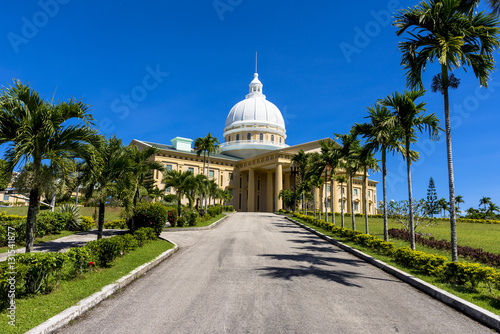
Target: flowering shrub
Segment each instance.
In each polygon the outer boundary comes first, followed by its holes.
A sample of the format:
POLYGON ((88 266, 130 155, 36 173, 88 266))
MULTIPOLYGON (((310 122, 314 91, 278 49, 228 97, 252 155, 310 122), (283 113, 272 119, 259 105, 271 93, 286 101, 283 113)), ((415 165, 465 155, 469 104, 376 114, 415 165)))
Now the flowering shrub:
POLYGON ((105 222, 103 226, 104 226, 105 229, 128 229, 126 221, 123 219, 117 219, 119 220, 108 221, 110 222, 105 222))
POLYGON ((81 230, 83 231, 87 231, 93 228, 94 228, 95 224, 93 217, 83 216, 81 218, 81 230))
POLYGON ((74 272, 76 273, 79 271, 80 274, 82 274, 85 268, 85 264, 91 261, 92 257, 89 248, 84 246, 85 247, 76 247, 70 248, 66 254, 71 261, 73 262, 74 272))
POLYGON ((171 207, 167 208, 167 219, 171 226, 175 226, 178 216, 177 208, 175 207, 171 207))
MULTIPOLYGON (((158 237, 163 229, 168 218, 168 212, 166 207, 160 203, 143 202, 138 204, 134 210, 133 218, 134 222, 134 228, 138 229, 142 227, 150 227, 154 229, 158 237)), ((128 228, 131 228, 130 224, 128 228)))

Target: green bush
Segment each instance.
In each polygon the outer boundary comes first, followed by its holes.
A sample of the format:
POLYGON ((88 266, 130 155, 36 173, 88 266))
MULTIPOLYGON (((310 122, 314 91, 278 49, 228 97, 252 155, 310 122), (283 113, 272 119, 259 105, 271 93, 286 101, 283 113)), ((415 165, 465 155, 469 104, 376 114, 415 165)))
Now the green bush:
POLYGON ((68 224, 71 224, 73 217, 71 213, 55 212, 42 212, 38 214, 36 222, 36 230, 35 237, 42 237, 48 234, 55 234, 60 232, 65 229, 68 224))
POLYGON ((400 248, 394 251, 394 257, 397 262, 408 267, 412 267, 425 274, 430 275, 439 275, 442 269, 441 266, 447 261, 446 257, 437 255, 428 254, 421 251, 412 250, 412 249, 408 247, 403 247, 405 248, 400 248))
POLYGON ((186 226, 187 222, 186 217, 182 216, 180 217, 179 217, 176 225, 179 227, 183 227, 186 226))
POLYGON ((207 211, 210 216, 213 217, 214 217, 222 213, 222 206, 218 205, 213 206, 209 207, 207 211))
MULTIPOLYGON (((137 241, 134 237, 133 235, 127 233, 116 237, 117 241, 118 242, 120 246, 120 250, 124 253, 126 253, 134 249, 138 246, 138 242, 137 241)), ((153 232, 154 234, 154 229, 153 232)))
POLYGON ((81 230, 83 231, 87 231, 95 227, 95 223, 93 217, 83 216, 81 218, 81 230))
POLYGON ((2 211, 0 214, 0 222, 6 221, 19 220, 21 219, 26 220, 27 218, 27 216, 12 215, 8 215, 5 211, 2 211))
POLYGON ((224 206, 224 211, 229 212, 235 211, 234 210, 232 205, 228 205, 230 206, 224 206))
POLYGON ((58 208, 58 212, 64 213, 68 213, 71 215, 71 219, 68 219, 66 222, 65 229, 71 231, 79 231, 82 229, 81 225, 81 221, 80 216, 81 218, 80 210, 76 205, 67 203, 62 205, 58 208))
POLYGON ((70 260, 73 264, 74 273, 78 273, 82 274, 88 267, 89 269, 89 264, 93 259, 91 251, 86 245, 82 247, 76 247, 70 248, 66 254, 70 260))
POLYGON ((108 222, 104 222, 104 229, 126 229, 128 228, 127 223, 124 219, 119 219, 117 220, 110 221, 108 222))
POLYGON ((150 241, 154 240, 157 238, 156 233, 153 228, 140 228, 134 232, 134 238, 135 238, 137 242, 139 247, 143 247, 142 246, 150 241))
POLYGON ((476 288, 480 282, 484 282, 491 288, 491 284, 497 282, 500 278, 500 273, 492 267, 484 267, 477 263, 453 262, 448 262, 442 267, 441 274, 443 279, 452 283, 460 285, 470 284, 474 288, 476 288))
MULTIPOLYGON (((159 203, 141 202, 135 207, 133 216, 134 222, 134 228, 137 229, 144 227, 150 227, 154 229, 158 237, 163 229, 168 218, 168 213, 167 208, 163 205, 159 203)), ((131 227, 129 224, 129 230, 131 227)))
POLYGON ((113 261, 120 253, 120 242, 114 237, 111 238, 105 238, 93 241, 91 241, 86 245, 95 259, 97 264, 102 267, 107 267, 111 261, 113 261))
POLYGON ((199 216, 198 212, 196 210, 186 209, 183 214, 186 219, 188 225, 191 226, 195 226, 197 221, 197 219, 199 216))
POLYGON ((49 281, 49 276, 52 274, 58 276, 58 282, 60 279, 61 270, 67 258, 66 254, 62 253, 44 252, 39 252, 35 253, 31 252, 32 253, 20 253, 15 256, 16 262, 16 270, 20 273, 20 277, 24 278, 24 283, 27 293, 34 294, 38 292, 43 292, 50 291, 51 285, 49 281))
POLYGON ((21 244, 26 241, 26 218, 22 219, 1 221, 0 222, 0 246, 8 246, 9 237, 14 240, 16 244, 21 244), (12 238, 12 233, 14 234, 14 238, 12 238))

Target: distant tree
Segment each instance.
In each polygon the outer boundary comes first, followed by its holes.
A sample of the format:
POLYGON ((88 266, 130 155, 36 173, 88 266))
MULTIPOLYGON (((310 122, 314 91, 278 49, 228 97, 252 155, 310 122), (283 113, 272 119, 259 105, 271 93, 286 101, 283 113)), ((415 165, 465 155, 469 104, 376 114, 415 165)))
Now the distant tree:
POLYGON ((463 196, 459 195, 458 194, 455 198, 456 208, 457 206, 457 211, 460 212, 460 204, 463 203, 464 203, 463 196))
POLYGON ((348 182, 346 175, 340 175, 336 177, 336 181, 340 184, 341 190, 341 227, 345 227, 344 214, 344 207, 345 203, 344 198, 343 184, 348 182))
POLYGON ((449 210, 449 203, 447 202, 445 198, 442 198, 437 201, 437 208, 439 208, 440 212, 442 209, 442 217, 445 217, 446 215, 446 211, 449 210))
POLYGON ((488 208, 485 214, 485 219, 488 219, 488 216, 490 219, 495 217, 495 216, 494 212, 498 212, 500 211, 500 207, 495 204, 492 202, 491 201, 488 205, 488 208))
POLYGON ((486 218, 486 215, 487 207, 491 202, 491 198, 485 196, 480 199, 479 206, 484 205, 484 218, 486 218))
MULTIPOLYGON (((436 221, 428 216, 426 201, 423 199, 419 200, 412 200, 412 212, 414 216, 414 223, 415 233, 421 233, 423 229, 429 226, 435 225, 436 221)), ((410 230, 409 219, 409 208, 410 202, 407 200, 403 200, 398 202, 391 200, 388 205, 388 213, 389 217, 396 220, 403 225, 403 228, 408 231, 410 230)))
POLYGON ((435 214, 439 213, 439 208, 438 210, 437 203, 438 199, 437 198, 437 194, 433 178, 431 176, 430 178, 427 193, 426 207, 428 212, 432 219, 434 215, 435 214))
POLYGON ((288 210, 292 210, 293 208, 295 196, 294 198, 294 192, 291 190, 288 189, 284 189, 280 191, 279 196, 282 199, 285 206, 288 210))

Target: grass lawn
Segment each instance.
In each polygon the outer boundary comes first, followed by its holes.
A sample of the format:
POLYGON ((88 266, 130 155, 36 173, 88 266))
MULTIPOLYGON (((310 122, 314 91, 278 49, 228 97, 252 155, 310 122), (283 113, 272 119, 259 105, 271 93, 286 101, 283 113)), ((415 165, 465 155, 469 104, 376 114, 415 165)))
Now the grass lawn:
MULTIPOLYGON (((458 245, 463 246, 468 246, 476 248, 481 248, 485 251, 497 254, 500 253, 500 224, 489 224, 473 223, 457 222, 457 233, 458 245)), ((425 228, 421 233, 431 233, 436 240, 443 239, 450 241, 451 236, 450 229, 450 221, 438 221, 435 225, 425 228)), ((369 218, 369 233, 383 239, 383 218, 369 218)), ((356 230, 365 233, 365 224, 364 217, 356 217, 356 230)), ((396 228, 401 229, 402 225, 396 221, 389 219, 388 222, 389 228, 396 228)), ((345 227, 352 230, 352 224, 351 217, 345 217, 345 227)), ((340 227, 341 223, 340 217, 336 217, 336 225, 340 227)), ((417 244, 417 249, 424 247, 417 244)), ((331 215, 328 220, 331 222, 331 215)))
POLYGON ((7 310, 3 310, 0 314, 0 333, 23 333, 45 321, 81 300, 100 290, 105 286, 115 281, 130 272, 137 267, 152 260, 162 253, 169 249, 173 248, 173 245, 163 240, 157 240, 137 249, 122 257, 114 260, 111 268, 101 270, 83 274, 83 275, 71 281, 62 281, 59 287, 55 289, 52 293, 44 295, 40 294, 24 299, 16 299, 16 328, 8 324, 7 310))
POLYGON ((211 218, 208 220, 202 222, 198 222, 195 226, 177 227, 168 227, 163 230, 176 229, 191 227, 203 227, 208 226, 212 224, 225 216, 225 214, 223 213, 211 218))
MULTIPOLYGON (((45 235, 43 238, 35 238, 34 243, 35 244, 37 244, 57 239, 71 235, 81 232, 82 231, 62 231, 58 234, 45 235)), ((6 246, 4 247, 0 247, 0 253, 4 253, 11 249, 10 248, 6 246)), ((25 248, 25 244, 24 243, 21 245, 17 245, 15 249, 25 248)))
MULTIPOLYGON (((105 221, 111 221, 115 220, 120 219, 120 215, 123 210, 123 207, 105 207, 105 221)), ((28 206, 23 206, 21 207, 10 207, 0 208, 0 212, 4 211, 10 215, 14 215, 27 216, 28 206)), ((92 217, 96 211, 98 212, 95 207, 80 207, 80 212, 82 216, 88 216, 92 217)), ((49 209, 41 209, 41 211, 47 210, 49 209)))
MULTIPOLYGON (((298 221, 324 234, 332 237, 341 242, 372 256, 392 266, 397 268, 444 290, 472 303, 490 311, 500 316, 500 291, 493 289, 493 296, 486 286, 479 286, 476 290, 466 287, 442 282, 436 277, 424 275, 412 269, 403 266, 395 262, 393 258, 388 256, 382 255, 371 249, 357 244, 344 238, 338 236, 324 229, 293 217, 293 219, 298 221)), ((417 245, 417 249, 431 254, 444 255, 450 260, 451 256, 445 252, 417 245)), ((393 242, 396 248, 407 247, 409 243, 394 239, 390 242, 393 242)), ((356 224, 361 228, 360 231, 364 232, 364 218, 360 217, 356 217, 356 224)), ((379 218, 373 218, 368 221, 370 221, 370 228, 373 224, 373 234, 378 235, 377 231, 377 223, 371 223, 379 218)), ((349 221, 346 220, 346 227, 353 227, 349 216, 349 221)), ((498 232, 497 225, 483 224, 491 227, 498 232)), ((439 225, 436 231, 442 230, 444 224, 439 225)), ((380 226, 383 231, 383 219, 379 219, 381 220, 380 226)), ((426 233, 434 233, 429 230, 425 229, 426 233)), ((471 231, 476 231, 473 227, 469 227, 471 231)), ((340 220, 335 223, 340 226, 340 220)), ((467 224, 470 225, 484 225, 482 224, 467 224)), ((475 240, 475 237, 471 237, 470 240, 475 240)), ((383 232, 378 236, 383 236, 383 232)), ((485 231, 480 228, 479 231, 485 231)), ((449 223, 447 224, 449 229, 449 223)))

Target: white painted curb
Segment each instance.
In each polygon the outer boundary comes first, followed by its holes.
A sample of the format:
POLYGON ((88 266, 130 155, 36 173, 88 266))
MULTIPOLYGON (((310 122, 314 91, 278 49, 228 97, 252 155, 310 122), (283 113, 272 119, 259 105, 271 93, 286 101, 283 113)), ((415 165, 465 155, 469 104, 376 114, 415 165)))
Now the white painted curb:
POLYGON ((342 243, 328 236, 290 218, 286 217, 287 219, 332 244, 379 268, 416 288, 432 297, 457 310, 477 321, 499 332, 500 332, 500 317, 493 313, 467 301, 452 294, 436 287, 403 271, 402 271, 349 246, 342 243))
POLYGON ((39 325, 25 333, 28 334, 45 334, 52 333, 61 328, 87 311, 95 306, 118 290, 126 286, 139 277, 169 257, 179 249, 178 245, 166 239, 159 237, 162 239, 174 244, 174 248, 168 250, 161 254, 153 260, 136 268, 128 274, 114 282, 102 288, 101 290, 82 300, 75 305, 70 307, 39 325))

